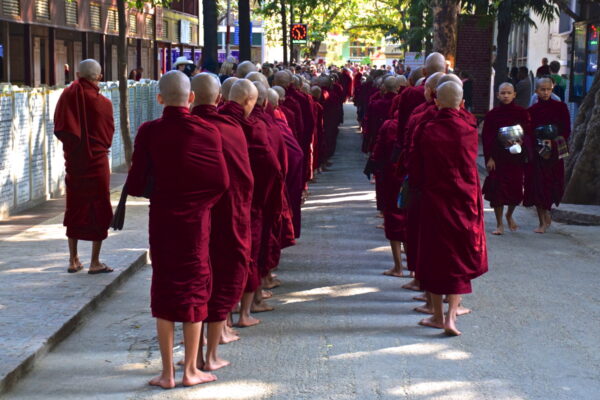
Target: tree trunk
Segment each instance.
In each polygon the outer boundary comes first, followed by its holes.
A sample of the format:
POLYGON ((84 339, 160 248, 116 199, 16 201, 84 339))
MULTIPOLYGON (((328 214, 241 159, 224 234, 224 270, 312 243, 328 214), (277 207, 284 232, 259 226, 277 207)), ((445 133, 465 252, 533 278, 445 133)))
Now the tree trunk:
MULTIPOLYGON (((290 61, 293 62, 298 62, 297 55, 296 57, 295 51, 298 46, 293 45, 293 40, 290 36, 289 44, 290 50, 290 61)), ((295 22, 294 4, 293 0, 289 0, 290 16, 289 26, 291 27, 295 22)))
POLYGON ((280 4, 281 10, 280 8, 282 27, 282 40, 283 56, 283 60, 284 64, 288 65, 287 39, 287 35, 288 31, 286 14, 285 1, 286 0, 280 0, 280 4))
POLYGON ((239 61, 251 60, 251 46, 250 7, 249 0, 238 0, 239 30, 240 28, 239 39, 239 61))
POLYGON ((120 101, 120 124, 123 147, 125 155, 125 160, 128 170, 131 165, 132 151, 132 142, 129 129, 128 98, 128 88, 127 77, 128 68, 127 61, 128 57, 127 52, 127 21, 125 0, 118 0, 117 2, 119 31, 117 52, 118 62, 118 74, 120 101))
POLYGON ((215 73, 217 72, 218 64, 218 53, 217 36, 218 26, 217 5, 214 0, 203 0, 203 13, 204 35, 204 45, 202 53, 203 58, 202 67, 206 70, 215 73))
POLYGON ((570 155, 566 160, 566 188, 563 201, 567 203, 600 205, 600 87, 600 71, 596 75, 594 83, 584 99, 579 109, 570 141, 570 155))
POLYGON ((458 18, 458 14, 460 10, 460 0, 434 0, 432 9, 433 15, 433 47, 434 51, 441 52, 454 66, 454 62, 456 55, 457 29, 458 18))
POLYGON ((508 62, 508 54, 509 38, 512 26, 511 16, 512 0, 506 0, 508 1, 501 2, 498 11, 498 21, 502 21, 502 23, 498 23, 498 27, 496 47, 496 58, 494 64, 495 75, 494 88, 496 92, 500 84, 508 80, 507 68, 508 62))
POLYGON ((317 58, 319 49, 321 45, 322 41, 313 41, 310 48, 310 57, 311 59, 315 59, 317 58))

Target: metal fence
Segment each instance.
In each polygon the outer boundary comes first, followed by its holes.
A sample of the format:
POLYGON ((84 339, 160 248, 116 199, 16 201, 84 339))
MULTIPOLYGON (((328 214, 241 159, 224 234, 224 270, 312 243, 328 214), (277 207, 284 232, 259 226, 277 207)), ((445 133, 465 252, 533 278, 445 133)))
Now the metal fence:
MULTIPOLYGON (((59 98, 64 88, 23 88, 6 85, 0 88, 0 219, 50 199, 64 194, 64 161, 61 143, 54 137, 54 111, 59 98)), ((130 132, 134 138, 138 128, 143 122, 158 118, 162 112, 162 108, 155 99, 158 92, 158 85, 156 81, 130 81, 128 85, 129 99, 130 132)), ((118 82, 107 82, 100 85, 101 93, 112 102, 115 125, 115 133, 109 158, 112 170, 125 164, 123 146, 120 131, 119 98, 118 82)))

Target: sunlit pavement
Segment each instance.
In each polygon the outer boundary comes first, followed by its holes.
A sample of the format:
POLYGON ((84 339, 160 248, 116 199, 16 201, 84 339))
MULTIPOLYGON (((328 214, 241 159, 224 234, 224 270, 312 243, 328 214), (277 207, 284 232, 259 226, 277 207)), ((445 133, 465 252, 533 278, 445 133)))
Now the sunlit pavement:
MULTIPOLYGON (((303 235, 297 246, 285 250, 278 273, 285 285, 275 290, 275 312, 256 315, 263 320, 257 327, 241 329, 242 341, 220 347, 223 357, 232 361, 232 366, 216 371, 219 381, 194 388, 165 391, 147 386, 146 382, 159 371, 160 359, 148 302, 150 267, 137 273, 70 337, 38 363, 34 371, 19 384, 7 398, 24 399, 396 399, 566 399, 597 399, 600 392, 600 355, 598 344, 600 325, 600 257, 584 243, 565 235, 561 227, 546 235, 534 235, 535 219, 530 210, 519 209, 516 215, 522 230, 499 237, 488 235, 490 272, 474 282, 474 294, 465 297, 465 305, 473 309, 473 314, 461 317, 458 322, 464 336, 446 339, 439 331, 416 325, 423 316, 411 310, 419 304, 411 300, 414 294, 399 288, 407 280, 380 275, 393 263, 382 231, 374 227, 382 222, 375 215, 374 188, 361 173, 364 164, 352 106, 346 105, 346 120, 333 167, 310 187, 311 195, 303 209, 303 235)), ((578 228, 580 236, 600 238, 599 228, 578 228)), ((488 233, 492 227, 493 212, 487 208, 488 233)), ((182 348, 177 348, 177 357, 182 356, 182 348)))

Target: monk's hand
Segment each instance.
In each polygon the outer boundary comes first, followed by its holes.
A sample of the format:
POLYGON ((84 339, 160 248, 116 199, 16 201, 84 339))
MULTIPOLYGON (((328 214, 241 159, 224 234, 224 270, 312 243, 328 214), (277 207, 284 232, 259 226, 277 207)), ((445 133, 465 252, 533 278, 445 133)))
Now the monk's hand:
POLYGON ((486 165, 487 170, 490 171, 494 171, 496 167, 495 162, 492 158, 490 158, 486 165))

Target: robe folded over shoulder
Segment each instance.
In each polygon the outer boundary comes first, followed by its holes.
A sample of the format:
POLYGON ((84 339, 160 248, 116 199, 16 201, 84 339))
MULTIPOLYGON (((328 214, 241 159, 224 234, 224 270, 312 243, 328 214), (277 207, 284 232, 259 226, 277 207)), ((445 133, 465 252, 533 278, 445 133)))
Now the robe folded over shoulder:
POLYGON ((501 104, 488 112, 485 118, 482 134, 484 156, 486 164, 491 157, 495 163, 495 170, 490 171, 484 182, 483 191, 486 200, 490 201, 492 208, 507 205, 519 205, 523 199, 524 171, 527 154, 527 148, 532 144, 529 112, 513 102, 507 105, 501 104), (499 128, 515 125, 521 125, 525 132, 521 154, 512 154, 502 146, 498 138, 499 128))
MULTIPOLYGON (((424 84, 414 87, 408 87, 402 91, 399 98, 396 103, 398 114, 398 125, 399 137, 402 136, 408 122, 416 107, 426 102, 425 95, 425 89, 424 84)), ((402 147, 403 143, 398 143, 398 147, 402 147)), ((390 110, 390 113, 394 113, 396 110, 390 110)))
MULTIPOLYGON (((530 161, 526 168, 524 202, 524 206, 536 206, 550 211, 552 204, 559 205, 564 193, 564 160, 559 158, 557 141, 552 139, 552 151, 549 159, 542 158, 537 151, 535 145, 529 146, 530 154, 530 161)), ((567 107, 564 103, 550 99, 546 101, 541 100, 528 109, 531 119, 532 129, 545 125, 556 125, 558 129, 558 135, 564 137, 564 142, 568 143, 571 132, 570 114, 567 107)))
POLYGON ((229 186, 229 177, 222 149, 221 135, 215 126, 197 116, 191 115, 188 109, 183 107, 165 107, 161 118, 141 125, 136 136, 132 164, 126 183, 130 195, 142 196, 149 177, 153 177, 154 185, 150 199, 149 232, 150 250, 152 257, 151 309, 154 317, 175 322, 199 322, 204 320, 208 315, 207 305, 211 292, 211 270, 209 252, 211 221, 211 210, 229 186))
POLYGON ((388 93, 383 93, 373 96, 370 100, 366 114, 367 123, 366 130, 363 142, 363 151, 368 153, 373 151, 373 147, 380 129, 383 124, 388 118, 393 100, 396 95, 395 93, 390 92, 388 93))
POLYGON ((322 164, 322 160, 323 156, 321 152, 321 147, 324 140, 323 112, 323 107, 318 101, 314 101, 313 103, 315 115, 315 133, 313 143, 313 158, 312 169, 315 170, 322 164))
POLYGON ((302 148, 304 155, 304 176, 305 182, 309 180, 312 170, 310 166, 310 162, 312 155, 310 146, 312 142, 315 129, 315 120, 311 96, 301 92, 292 86, 290 85, 286 90, 286 99, 290 97, 296 100, 300 106, 301 113, 300 117, 302 121, 302 129, 297 138, 299 143, 302 148))
POLYGON ((223 147, 223 152, 230 181, 229 188, 214 206, 211 213, 210 256, 212 272, 212 290, 208 306, 208 315, 206 322, 224 321, 242 296, 248 276, 251 254, 251 212, 252 194, 254 182, 245 135, 239 123, 232 118, 218 113, 216 106, 206 105, 199 105, 193 108, 192 113, 214 125, 220 131, 223 147))
POLYGON ((478 134, 477 129, 465 121, 458 110, 450 109, 441 109, 432 120, 419 126, 414 137, 414 147, 410 164, 419 166, 410 172, 411 183, 416 189, 415 195, 420 204, 419 219, 420 223, 416 272, 416 278, 420 281, 421 289, 437 294, 463 294, 471 292, 471 280, 488 271, 486 241, 484 227, 484 211, 476 160, 478 153, 478 134))
POLYGON ((110 173, 108 153, 111 146, 114 132, 113 110, 111 102, 99 92, 99 88, 91 82, 83 78, 75 81, 63 91, 57 104, 54 117, 54 134, 63 144, 66 172, 66 210, 63 223, 67 228, 67 237, 74 239, 96 241, 105 240, 113 216, 110 200, 110 173))
POLYGON ((247 141, 251 167, 254 179, 254 185, 251 212, 251 228, 252 240, 250 270, 245 292, 254 292, 260 285, 259 259, 263 244, 263 228, 265 221, 270 219, 272 214, 281 213, 281 196, 283 181, 281 167, 276 155, 271 148, 269 137, 265 124, 257 118, 251 117, 246 118, 242 106, 229 100, 218 110, 222 114, 232 117, 241 125, 247 141))

